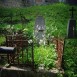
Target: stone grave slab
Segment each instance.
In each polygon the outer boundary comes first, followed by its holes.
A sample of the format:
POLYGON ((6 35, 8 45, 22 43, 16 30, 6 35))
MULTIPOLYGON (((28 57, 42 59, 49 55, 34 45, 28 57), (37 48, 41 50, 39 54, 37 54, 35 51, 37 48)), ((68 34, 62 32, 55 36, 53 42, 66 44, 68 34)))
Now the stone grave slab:
POLYGON ((44 45, 45 41, 45 32, 46 28, 45 25, 45 21, 43 17, 41 16, 39 16, 36 18, 34 30, 34 35, 37 42, 39 44, 43 43, 44 45))
POLYGON ((76 20, 74 18, 74 13, 75 9, 72 7, 73 8, 69 10, 72 12, 70 20, 68 22, 67 34, 67 38, 76 38, 76 20))

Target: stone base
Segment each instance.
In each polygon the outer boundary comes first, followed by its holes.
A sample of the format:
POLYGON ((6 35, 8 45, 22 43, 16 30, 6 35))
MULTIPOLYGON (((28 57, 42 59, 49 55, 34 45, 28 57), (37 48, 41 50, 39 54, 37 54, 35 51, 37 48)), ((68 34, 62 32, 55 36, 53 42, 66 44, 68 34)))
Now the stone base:
POLYGON ((59 72, 50 71, 52 70, 48 71, 43 70, 41 71, 42 70, 37 71, 33 71, 29 68, 24 68, 26 67, 21 68, 10 66, 12 67, 8 68, 4 67, 0 69, 0 77, 57 77, 57 73, 59 72))

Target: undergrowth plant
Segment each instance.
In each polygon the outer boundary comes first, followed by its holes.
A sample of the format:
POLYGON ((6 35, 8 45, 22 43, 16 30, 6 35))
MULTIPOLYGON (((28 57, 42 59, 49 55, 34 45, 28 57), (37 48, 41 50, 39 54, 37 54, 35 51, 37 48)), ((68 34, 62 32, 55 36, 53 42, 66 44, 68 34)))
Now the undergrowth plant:
POLYGON ((37 45, 34 49, 34 60, 36 65, 39 66, 42 64, 46 67, 45 68, 49 69, 55 67, 55 62, 57 59, 57 54, 54 47, 56 47, 52 44, 49 46, 42 46, 44 45, 37 47, 37 45))
POLYGON ((64 58, 64 64, 63 62, 65 73, 65 77, 77 77, 77 48, 76 50, 77 46, 77 39, 72 39, 70 40, 66 40, 66 42, 65 46, 63 60, 64 58))
MULTIPOLYGON (((57 54, 55 50, 55 46, 56 45, 52 44, 49 46, 40 45, 39 48, 36 44, 34 47, 34 64, 37 69, 40 65, 42 65, 47 69, 51 69, 56 67, 57 54)), ((32 61, 31 53, 32 55, 31 50, 31 49, 29 46, 28 53, 28 61, 27 58, 27 52, 25 49, 24 52, 23 63, 26 63, 27 61, 30 62, 32 61)), ((20 61, 22 61, 22 53, 20 56, 20 61)))

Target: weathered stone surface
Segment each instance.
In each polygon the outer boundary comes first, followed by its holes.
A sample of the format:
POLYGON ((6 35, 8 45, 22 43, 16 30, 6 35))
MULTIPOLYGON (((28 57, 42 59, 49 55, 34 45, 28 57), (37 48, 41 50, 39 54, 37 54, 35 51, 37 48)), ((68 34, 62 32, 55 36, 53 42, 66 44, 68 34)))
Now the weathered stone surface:
POLYGON ((26 69, 16 68, 18 67, 14 67, 10 68, 3 68, 0 72, 0 77, 57 77, 57 73, 59 72, 54 73, 56 72, 50 71, 44 71, 46 70, 42 71, 33 71, 27 68, 26 69))
POLYGON ((34 31, 34 35, 36 40, 38 44, 45 44, 45 29, 46 31, 45 25, 45 21, 43 17, 41 16, 37 16, 35 23, 34 31))
POLYGON ((76 38, 76 20, 72 19, 70 19, 68 23, 68 24, 67 37, 70 38, 76 38))
POLYGON ((76 20, 74 18, 74 11, 76 11, 74 8, 73 6, 72 9, 69 10, 73 13, 71 13, 71 17, 68 23, 67 34, 67 38, 76 38, 76 20))

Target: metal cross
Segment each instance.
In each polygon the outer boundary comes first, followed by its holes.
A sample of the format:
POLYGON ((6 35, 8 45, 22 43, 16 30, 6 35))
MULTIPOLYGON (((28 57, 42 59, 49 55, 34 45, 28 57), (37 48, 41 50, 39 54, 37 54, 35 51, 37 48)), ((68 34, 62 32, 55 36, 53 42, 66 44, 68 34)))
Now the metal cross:
POLYGON ((74 18, 74 11, 76 11, 73 6, 69 11, 73 12, 72 13, 71 18, 74 18))

